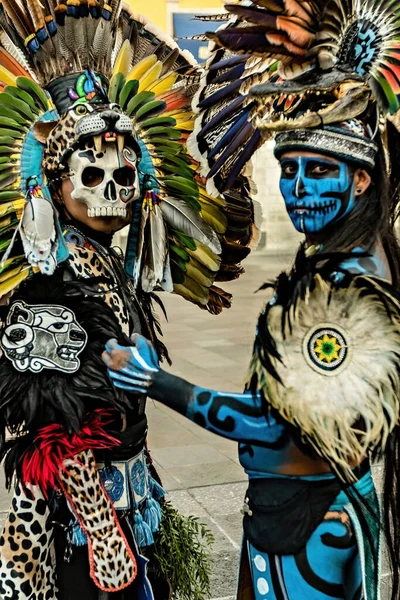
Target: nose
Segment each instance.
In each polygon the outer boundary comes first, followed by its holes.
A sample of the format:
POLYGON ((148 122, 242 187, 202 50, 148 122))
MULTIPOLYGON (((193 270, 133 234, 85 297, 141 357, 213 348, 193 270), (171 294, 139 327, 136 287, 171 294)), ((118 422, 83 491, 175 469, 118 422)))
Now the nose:
POLYGON ((306 194, 306 190, 301 175, 299 175, 296 180, 294 196, 298 198, 303 198, 306 194))
POLYGON ((110 180, 107 184, 104 192, 104 196, 107 201, 114 202, 117 200, 117 192, 116 187, 114 181, 110 180))
POLYGON ((106 110, 101 113, 101 118, 105 121, 107 125, 110 130, 113 130, 115 125, 120 118, 120 114, 112 110, 106 110))

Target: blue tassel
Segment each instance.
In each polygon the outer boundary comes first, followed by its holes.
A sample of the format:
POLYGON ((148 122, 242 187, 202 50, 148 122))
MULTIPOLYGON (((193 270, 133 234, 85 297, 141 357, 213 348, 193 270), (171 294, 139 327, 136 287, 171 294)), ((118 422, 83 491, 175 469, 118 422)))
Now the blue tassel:
POLYGON ((154 543, 154 539, 150 528, 148 524, 144 521, 142 516, 140 512, 136 509, 134 517, 134 534, 135 540, 139 548, 141 548, 152 545, 154 543))
POLYGON ((87 545, 87 539, 85 534, 79 525, 79 523, 75 523, 72 530, 72 534, 71 543, 75 546, 83 546, 87 545))
POLYGON ((158 502, 153 498, 149 495, 147 498, 143 512, 143 516, 144 520, 149 526, 153 533, 158 531, 161 521, 162 515, 160 506, 158 502))
POLYGON ((155 500, 159 500, 163 498, 166 494, 167 493, 164 489, 153 477, 149 477, 149 482, 152 495, 155 500))

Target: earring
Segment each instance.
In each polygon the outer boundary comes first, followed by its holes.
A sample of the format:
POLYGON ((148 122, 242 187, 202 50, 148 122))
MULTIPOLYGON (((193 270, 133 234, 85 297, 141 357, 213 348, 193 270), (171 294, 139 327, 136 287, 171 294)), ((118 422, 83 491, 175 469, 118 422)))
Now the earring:
POLYGON ((362 193, 362 189, 359 188, 355 191, 359 194, 361 194, 362 193))

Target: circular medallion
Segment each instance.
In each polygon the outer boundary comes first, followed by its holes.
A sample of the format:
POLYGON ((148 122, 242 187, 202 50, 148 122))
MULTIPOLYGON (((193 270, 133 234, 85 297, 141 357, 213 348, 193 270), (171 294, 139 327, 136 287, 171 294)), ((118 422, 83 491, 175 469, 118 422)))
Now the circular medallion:
POLYGON ((109 467, 104 467, 99 470, 99 474, 102 480, 105 489, 108 495, 113 503, 118 502, 121 498, 123 494, 124 488, 124 479, 123 474, 114 466, 109 467))
POLYGON ((350 357, 350 353, 349 334, 339 326, 330 324, 319 324, 308 331, 303 342, 303 354, 309 366, 322 375, 333 376, 338 374, 347 367, 350 357))

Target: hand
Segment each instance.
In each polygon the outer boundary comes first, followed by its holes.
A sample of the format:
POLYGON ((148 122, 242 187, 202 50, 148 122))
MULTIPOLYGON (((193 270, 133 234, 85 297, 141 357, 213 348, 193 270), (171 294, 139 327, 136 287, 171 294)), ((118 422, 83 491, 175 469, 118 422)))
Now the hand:
POLYGON ((134 334, 131 338, 132 346, 126 347, 119 345, 115 339, 109 340, 106 345, 106 349, 102 357, 108 368, 108 374, 115 387, 128 391, 143 393, 147 393, 148 389, 151 385, 154 377, 159 370, 159 364, 156 352, 152 344, 145 338, 138 334, 134 334))

